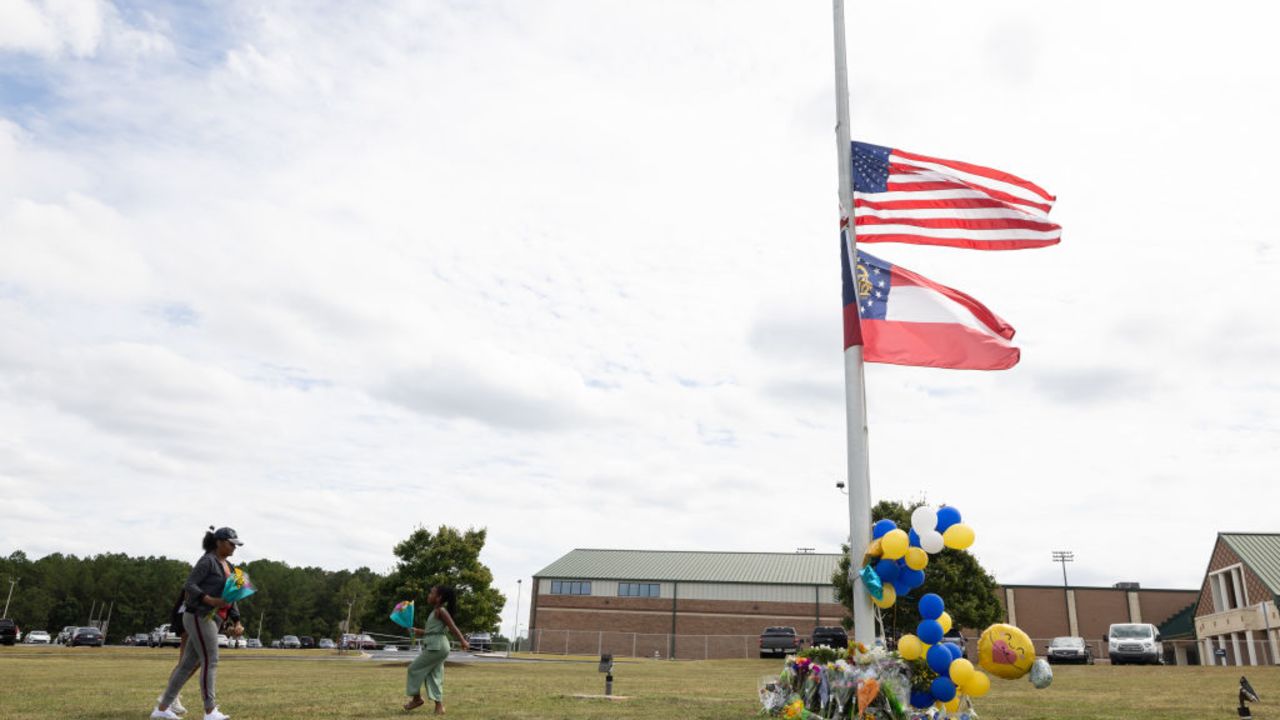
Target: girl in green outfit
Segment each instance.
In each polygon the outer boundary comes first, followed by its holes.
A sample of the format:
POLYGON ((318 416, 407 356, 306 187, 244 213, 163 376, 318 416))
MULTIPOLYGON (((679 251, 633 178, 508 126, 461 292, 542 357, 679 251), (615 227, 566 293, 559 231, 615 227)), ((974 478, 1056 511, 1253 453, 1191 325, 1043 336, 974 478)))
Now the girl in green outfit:
POLYGON ((469 650, 469 644, 454 622, 452 616, 456 611, 456 594, 454 588, 447 586, 433 586, 426 601, 433 607, 424 629, 414 628, 415 635, 426 637, 421 651, 408 668, 406 693, 411 698, 404 706, 404 710, 409 711, 425 704, 420 691, 425 681, 428 697, 435 702, 435 714, 442 716, 445 712, 443 701, 443 666, 451 648, 446 633, 446 629, 456 636, 464 651, 469 650))

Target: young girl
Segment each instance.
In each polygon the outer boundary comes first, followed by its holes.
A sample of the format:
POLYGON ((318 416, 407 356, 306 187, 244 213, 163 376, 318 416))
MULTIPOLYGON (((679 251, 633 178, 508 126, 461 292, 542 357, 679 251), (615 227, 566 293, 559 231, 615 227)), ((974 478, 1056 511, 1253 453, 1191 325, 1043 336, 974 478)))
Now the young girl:
POLYGON ((446 629, 456 636, 464 651, 469 649, 469 643, 455 624, 452 616, 456 611, 456 594, 454 588, 447 586, 433 586, 426 601, 433 607, 424 629, 414 628, 415 635, 426 637, 421 651, 408 668, 406 693, 411 699, 403 706, 405 711, 410 711, 425 704, 420 691, 425 681, 428 697, 435 702, 435 714, 442 716, 445 712, 443 701, 443 667, 451 646, 446 636, 446 629))

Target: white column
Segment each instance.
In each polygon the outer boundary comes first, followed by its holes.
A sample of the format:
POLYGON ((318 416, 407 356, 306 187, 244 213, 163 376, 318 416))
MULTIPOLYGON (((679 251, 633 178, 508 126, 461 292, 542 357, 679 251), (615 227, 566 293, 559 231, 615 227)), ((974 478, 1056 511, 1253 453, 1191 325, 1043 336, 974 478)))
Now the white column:
POLYGON ((1015 598, 1015 591, 1011 588, 1005 588, 1006 605, 1008 617, 1008 624, 1016 626, 1017 624, 1017 618, 1015 598))
POLYGON ((1236 665, 1243 665, 1239 640, 1239 634, 1235 632, 1230 633, 1233 653, 1234 657, 1234 661, 1236 665))
POLYGON ((1239 567, 1228 572, 1231 578, 1236 596, 1237 607, 1241 608, 1246 606, 1246 597, 1242 585, 1239 567))
POLYGON ((1274 664, 1280 664, 1280 630, 1272 630, 1268 633, 1269 638, 1272 662, 1274 664))
POLYGON ((1130 623, 1143 623, 1138 593, 1133 591, 1127 591, 1127 601, 1130 618, 1130 623))
POLYGON ((1066 594, 1068 613, 1068 622, 1071 636, 1080 636, 1079 629, 1077 611, 1074 590, 1067 590, 1066 594))
POLYGON ((1249 658, 1249 664, 1253 666, 1259 665, 1258 664, 1257 656, 1255 646, 1254 634, 1252 629, 1245 630, 1245 639, 1247 646, 1247 654, 1249 658))
POLYGON ((1217 664, 1213 654, 1213 644, 1210 636, 1202 639, 1201 665, 1212 665, 1217 664))
POLYGON ((1187 646, 1179 642, 1174 646, 1175 664, 1180 666, 1188 664, 1187 651, 1187 646))

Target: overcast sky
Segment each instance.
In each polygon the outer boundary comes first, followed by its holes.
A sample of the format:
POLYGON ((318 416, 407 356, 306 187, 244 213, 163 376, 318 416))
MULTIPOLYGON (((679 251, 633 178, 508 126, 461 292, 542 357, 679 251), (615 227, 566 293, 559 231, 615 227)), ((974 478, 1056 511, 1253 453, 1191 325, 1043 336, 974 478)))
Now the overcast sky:
MULTIPOLYGON (((830 2, 144 2, 0 0, 0 551, 159 554, 193 560, 204 525, 233 525, 246 540, 242 556, 329 567, 392 567, 392 546, 420 524, 488 527, 484 559, 509 597, 527 577, 574 547, 836 552, 847 531, 844 424, 830 2)), ((877 244, 870 252, 976 296, 1017 328, 1022 364, 998 374, 871 365, 867 370, 873 497, 955 504, 978 533, 974 553, 1004 583, 1060 583, 1050 550, 1074 549, 1073 583, 1196 587, 1218 530, 1279 531, 1273 486, 1280 459, 1280 257, 1271 212, 1280 157, 1280 52, 1270 3, 1007 2, 850 3, 850 66, 854 138, 1013 171, 1055 192, 1065 240, 1055 248, 999 253, 877 244)))

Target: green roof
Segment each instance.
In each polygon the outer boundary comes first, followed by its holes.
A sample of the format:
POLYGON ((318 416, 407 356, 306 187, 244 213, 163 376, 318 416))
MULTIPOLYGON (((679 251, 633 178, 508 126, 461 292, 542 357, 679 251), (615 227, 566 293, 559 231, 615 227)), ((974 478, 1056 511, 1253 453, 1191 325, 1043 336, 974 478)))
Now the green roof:
POLYGON ((838 554, 660 551, 601 549, 575 549, 536 573, 534 577, 567 579, 734 583, 816 585, 829 585, 842 556, 838 554))
POLYGON ((1222 538, 1248 568, 1262 580, 1272 594, 1280 594, 1280 534, 1244 533, 1220 533, 1222 538))

